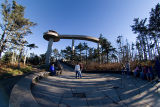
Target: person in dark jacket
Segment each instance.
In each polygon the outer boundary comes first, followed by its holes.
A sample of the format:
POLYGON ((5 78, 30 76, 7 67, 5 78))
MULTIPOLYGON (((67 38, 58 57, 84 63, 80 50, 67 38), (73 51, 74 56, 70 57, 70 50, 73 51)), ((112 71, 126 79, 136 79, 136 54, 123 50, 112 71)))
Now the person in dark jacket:
POLYGON ((147 69, 148 69, 147 72, 146 76, 148 81, 152 81, 154 76, 153 73, 152 66, 148 66, 147 69))
POLYGON ((57 75, 61 75, 62 73, 63 68, 59 61, 58 60, 55 64, 55 68, 57 75))
POLYGON ((51 76, 56 75, 56 73, 54 65, 55 64, 51 64, 49 71, 51 72, 51 74, 50 72, 51 76))

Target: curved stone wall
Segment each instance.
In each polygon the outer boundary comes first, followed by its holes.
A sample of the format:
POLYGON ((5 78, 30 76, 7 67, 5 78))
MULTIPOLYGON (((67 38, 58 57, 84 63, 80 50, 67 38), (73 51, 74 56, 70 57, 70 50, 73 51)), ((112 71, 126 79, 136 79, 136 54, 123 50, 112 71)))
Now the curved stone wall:
POLYGON ((34 83, 40 79, 40 78, 45 77, 49 75, 49 72, 41 72, 39 73, 31 74, 23 78, 13 87, 10 97, 9 103, 9 107, 40 107, 32 95, 31 90, 31 86, 34 84, 36 84, 34 83))

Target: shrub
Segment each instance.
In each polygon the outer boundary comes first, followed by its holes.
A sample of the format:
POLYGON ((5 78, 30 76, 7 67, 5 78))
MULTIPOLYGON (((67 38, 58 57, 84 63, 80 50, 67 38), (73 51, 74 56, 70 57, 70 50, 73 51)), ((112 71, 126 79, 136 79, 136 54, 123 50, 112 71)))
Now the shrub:
POLYGON ((121 70, 121 64, 119 63, 111 63, 101 64, 97 63, 93 62, 95 63, 91 63, 86 66, 86 70, 94 70, 107 71, 116 71, 121 70))
POLYGON ((9 63, 11 60, 12 53, 10 52, 6 52, 2 57, 2 62, 5 63, 9 63))
POLYGON ((32 67, 31 66, 27 66, 19 69, 21 70, 20 71, 24 73, 31 72, 32 71, 32 67))

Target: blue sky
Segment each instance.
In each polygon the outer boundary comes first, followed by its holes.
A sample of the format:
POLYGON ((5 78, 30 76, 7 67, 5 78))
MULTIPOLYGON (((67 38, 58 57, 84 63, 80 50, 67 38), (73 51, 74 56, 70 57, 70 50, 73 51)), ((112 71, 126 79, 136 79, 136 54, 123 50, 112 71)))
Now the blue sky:
MULTIPOLYGON (((31 50, 35 53, 38 54, 46 53, 48 42, 43 39, 43 33, 50 29, 56 31, 60 34, 79 34, 92 36, 98 38, 100 33, 104 34, 102 35, 107 38, 113 45, 115 47, 117 46, 115 41, 116 41, 117 36, 122 35, 130 41, 130 42, 135 41, 135 39, 137 35, 133 34, 133 33, 130 26, 133 24, 133 19, 138 17, 142 19, 144 18, 148 18, 151 8, 155 7, 155 6, 160 0, 17 0, 18 3, 26 7, 25 13, 25 17, 30 19, 32 21, 37 23, 38 25, 33 28, 32 27, 33 34, 28 36, 27 39, 30 43, 35 43, 39 48, 31 50)), ((69 45, 71 46, 71 40, 60 40, 60 41, 53 44, 53 48, 62 49, 69 45)), ((94 43, 89 42, 85 41, 80 41, 76 40, 76 45, 80 42, 87 42, 90 47, 95 47, 98 46, 94 43)))

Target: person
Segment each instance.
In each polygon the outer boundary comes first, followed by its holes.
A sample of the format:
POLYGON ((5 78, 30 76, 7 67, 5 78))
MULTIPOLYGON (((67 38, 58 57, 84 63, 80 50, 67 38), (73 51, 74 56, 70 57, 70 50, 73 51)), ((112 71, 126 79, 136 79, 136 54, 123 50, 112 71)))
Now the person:
POLYGON ((141 79, 145 79, 146 75, 148 71, 147 67, 148 68, 146 65, 145 65, 140 73, 140 75, 141 79))
POLYGON ((130 65, 128 61, 127 62, 125 67, 127 72, 127 77, 129 77, 130 73, 130 65))
POLYGON ((138 66, 139 67, 138 74, 139 76, 141 71, 142 71, 142 67, 140 63, 138 66))
POLYGON ((126 71, 126 69, 124 65, 122 65, 122 75, 124 75, 126 71))
POLYGON ((58 69, 60 74, 62 74, 62 70, 63 68, 59 61, 57 63, 58 69))
POLYGON ((63 68, 59 61, 56 61, 55 66, 55 68, 57 75, 62 74, 62 70, 63 68))
POLYGON ((76 73, 76 78, 79 78, 77 77, 82 78, 81 72, 80 65, 78 62, 75 66, 75 69, 74 69, 76 73))
POLYGON ((147 79, 148 81, 152 81, 153 79, 153 75, 152 66, 148 66, 147 70, 148 68, 147 72, 148 71, 146 74, 147 79))
POLYGON ((155 69, 158 75, 158 82, 160 82, 160 62, 158 57, 156 57, 155 60, 155 69))
POLYGON ((83 64, 81 62, 80 64, 80 69, 81 73, 83 69, 83 64))
POLYGON ((81 76, 82 78, 82 74, 83 68, 84 68, 82 63, 80 63, 80 70, 81 76))
POLYGON ((49 71, 51 72, 51 74, 50 72, 51 76, 56 75, 56 73, 54 65, 55 64, 51 64, 49 71))
POLYGON ((133 74, 136 78, 137 77, 139 69, 139 66, 137 66, 134 70, 133 74))

